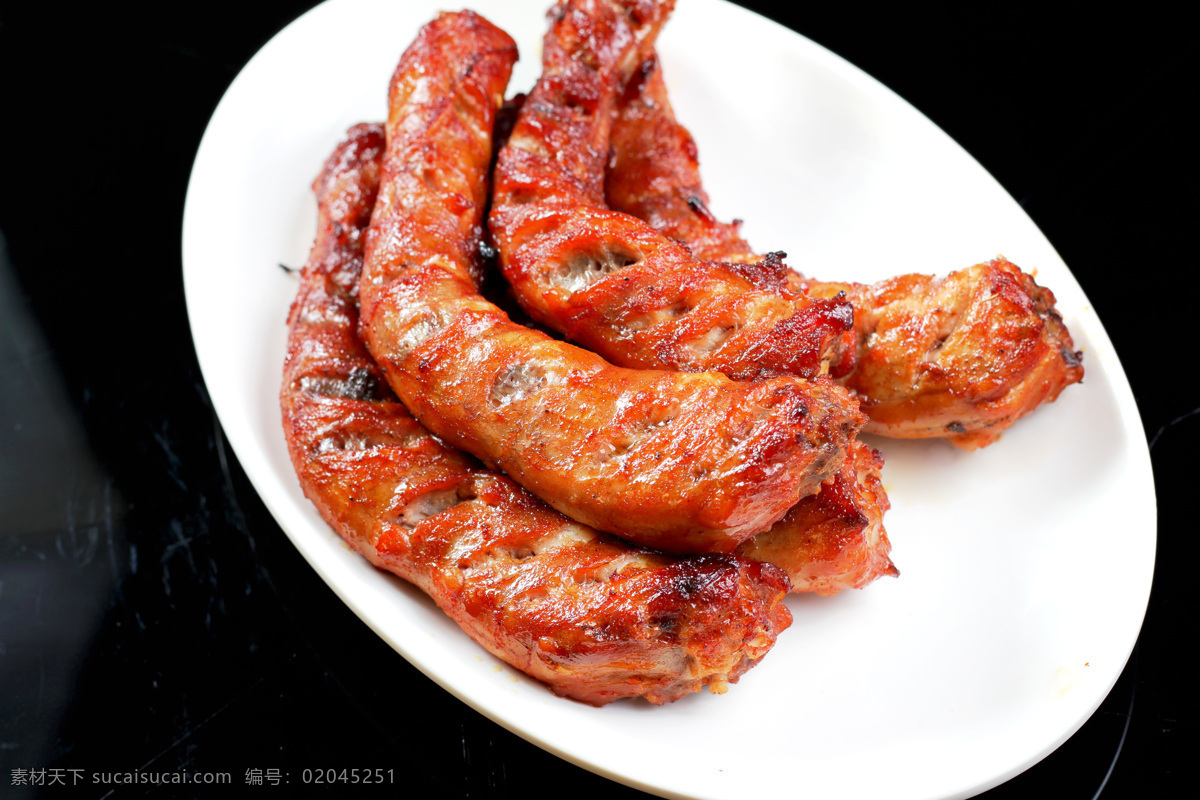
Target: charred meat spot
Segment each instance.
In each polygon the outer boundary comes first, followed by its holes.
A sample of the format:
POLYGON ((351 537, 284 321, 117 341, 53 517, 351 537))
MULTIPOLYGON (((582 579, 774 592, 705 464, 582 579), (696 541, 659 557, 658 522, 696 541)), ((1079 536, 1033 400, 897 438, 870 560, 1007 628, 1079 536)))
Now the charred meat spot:
POLYGON ((831 300, 837 304, 833 309, 831 316, 843 325, 843 329, 846 331, 852 330, 854 326, 854 307, 849 301, 845 291, 841 291, 831 300))
POLYGON ((1082 366, 1083 351, 1074 351, 1066 347, 1061 347, 1060 352, 1063 361, 1071 368, 1082 366))
POLYGON ((692 212, 707 224, 715 224, 717 220, 700 196, 692 195, 687 198, 687 206, 692 212))
MULTIPOLYGON (((594 113, 598 100, 593 87, 585 83, 577 85, 569 85, 564 92, 562 99, 565 107, 579 117, 588 118, 594 113)), ((591 65, 584 61, 584 65, 591 69, 591 65)))
POLYGON ((360 400, 377 400, 382 399, 383 395, 378 381, 370 371, 362 367, 354 367, 345 379, 345 396, 360 400))
POLYGON ((775 292, 783 289, 790 271, 785 262, 786 254, 781 250, 764 255, 761 260, 723 264, 726 268, 761 290, 775 292))
POLYGON ((365 401, 379 401, 386 397, 378 381, 370 371, 363 367, 355 367, 343 376, 305 376, 300 379, 300 389, 305 392, 332 398, 342 398, 365 401))
POLYGON ((675 594, 684 599, 690 599, 701 591, 703 587, 698 575, 692 571, 688 571, 674 577, 671 583, 671 588, 675 594))
POLYGON ((656 55, 652 54, 649 58, 645 59, 627 82, 622 99, 623 104, 627 104, 637 100, 642 91, 644 84, 653 73, 657 65, 656 55))
POLYGON ((553 269, 548 277, 552 287, 572 293, 579 292, 610 274, 622 268, 636 264, 641 260, 641 255, 623 245, 613 243, 570 253, 553 269))
POLYGON ((796 399, 794 411, 802 417, 807 416, 810 411, 807 402, 798 395, 794 387, 789 384, 780 384, 773 387, 770 392, 757 403, 756 416, 761 419, 766 417, 771 409, 775 409, 787 403, 792 399, 796 399))
POLYGON ((600 61, 595 52, 591 49, 583 48, 576 55, 577 60, 591 71, 596 71, 600 69, 600 61))

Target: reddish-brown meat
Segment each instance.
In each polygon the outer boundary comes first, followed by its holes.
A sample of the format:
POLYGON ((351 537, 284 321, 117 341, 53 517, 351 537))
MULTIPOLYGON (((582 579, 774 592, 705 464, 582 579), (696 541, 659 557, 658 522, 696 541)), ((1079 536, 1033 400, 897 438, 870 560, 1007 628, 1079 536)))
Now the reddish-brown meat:
POLYGON ((1054 294, 1016 266, 1002 257, 939 277, 911 273, 868 285, 800 280, 801 287, 812 294, 847 293, 856 307, 857 367, 843 381, 856 392, 869 419, 867 431, 898 438, 945 438, 968 451, 993 443, 1015 421, 1056 398, 1065 387, 1083 379, 1082 354, 1075 350, 1070 334, 1055 307, 1054 294))
POLYGON ((813 388, 791 377, 751 383, 735 382, 717 373, 690 374, 615 368, 596 355, 518 325, 478 294, 475 282, 494 118, 516 53, 510 38, 475 15, 446 15, 426 28, 402 57, 391 83, 383 177, 369 232, 361 288, 363 337, 394 391, 428 430, 505 473, 569 517, 658 548, 677 552, 728 551, 778 520, 802 497, 815 492, 841 466, 847 442, 864 420, 841 387, 813 388))
POLYGON ((883 515, 890 505, 881 481, 882 456, 875 449, 856 440, 838 475, 817 494, 804 499, 769 531, 746 542, 737 550, 740 554, 780 566, 788 573, 794 591, 831 595, 848 588, 862 588, 880 576, 900 574, 889 557, 891 545, 883 525, 883 515))
MULTIPOLYGON (((787 374, 810 378, 820 374, 829 349, 852 324, 852 309, 840 298, 816 300, 780 295, 785 275, 782 264, 771 262, 750 266, 704 261, 634 217, 605 207, 604 179, 612 120, 620 94, 652 40, 656 27, 670 10, 671 2, 620 3, 613 0, 573 0, 562 5, 543 45, 543 75, 520 110, 514 129, 498 158, 489 227, 499 251, 501 264, 519 302, 533 318, 620 365, 652 369, 715 370, 739 379, 787 374)), ((810 390, 819 396, 837 391, 822 382, 810 390)))
POLYGON ((476 641, 501 659, 549 685, 556 693, 597 705, 625 697, 641 696, 654 703, 666 703, 707 686, 717 694, 762 658, 792 618, 781 600, 787 588, 787 578, 776 568, 735 556, 670 557, 637 548, 564 518, 509 481, 445 445, 422 428, 386 388, 382 374, 357 336, 357 295, 363 239, 378 180, 383 127, 360 124, 330 158, 315 185, 320 210, 317 236, 289 317, 289 342, 281 395, 284 428, 291 457, 302 487, 329 524, 364 557, 419 586, 476 641))
MULTIPOLYGON (((1067 386, 1082 379, 1081 357, 1054 306, 1054 295, 1002 257, 940 278, 909 274, 870 285, 813 281, 791 273, 785 279, 787 290, 819 299, 846 298, 854 306, 854 331, 847 333, 829 372, 856 392, 869 419, 865 431, 903 438, 945 438, 967 450, 993 443, 1010 424, 1055 397, 1067 386)), ((695 142, 673 115, 656 59, 644 62, 645 79, 632 86, 614 121, 612 164, 606 184, 608 204, 646 220, 667 236, 682 242, 708 258, 750 263, 774 257, 756 256, 734 225, 720 223, 707 211, 707 197, 701 184, 695 142)))
POLYGON ((605 178, 605 198, 610 208, 630 214, 650 224, 654 229, 683 244, 698 258, 714 261, 753 263, 763 260, 740 235, 740 221, 722 223, 709 210, 709 197, 701 182, 697 146, 690 132, 676 120, 657 55, 652 52, 626 87, 611 133, 610 159, 605 178))
MULTIPOLYGON (((769 531, 743 543, 738 552, 783 567, 791 579, 791 591, 830 594, 844 588, 858 588, 879 575, 896 573, 887 556, 890 547, 881 523, 888 501, 878 478, 881 461, 877 452, 855 441, 843 465, 818 494, 803 499, 769 531)), ((364 361, 363 348, 345 319, 357 319, 357 278, 361 261, 361 225, 374 198, 374 183, 380 170, 382 125, 355 127, 349 140, 340 150, 317 187, 330 211, 324 211, 318 252, 325 253, 320 268, 334 277, 325 279, 323 291, 341 297, 339 307, 349 304, 349 311, 337 315, 329 326, 312 325, 323 298, 314 294, 303 310, 293 311, 311 316, 307 322, 293 319, 293 326, 305 325, 293 335, 298 347, 317 348, 331 359, 335 376, 322 383, 308 375, 309 388, 368 399, 391 395, 380 381, 374 361, 364 361), (360 169, 363 175, 351 181, 352 173, 339 178, 340 170, 360 169)), ((373 440, 369 433, 350 434, 349 441, 364 444, 373 440)), ((329 411, 361 405, 356 403, 326 404, 329 411)), ((298 396, 285 394, 285 402, 296 403, 298 396)), ((348 411, 340 424, 347 426, 352 415, 348 411)), ((367 422, 377 426, 380 418, 371 415, 367 422)), ((319 359, 309 363, 318 366, 327 362, 319 359)))
MULTIPOLYGON (((605 183, 606 200, 613 208, 639 217, 673 240, 684 243, 697 258, 745 264, 744 270, 764 269, 769 265, 779 275, 783 265, 778 254, 768 255, 766 265, 740 235, 738 223, 721 223, 708 209, 709 198, 701 183, 696 144, 688 131, 676 121, 657 58, 652 53, 626 87, 611 135, 611 155, 605 183)), ((881 455, 866 445, 856 441, 837 475, 815 495, 805 498, 769 531, 743 543, 738 552, 782 566, 789 574, 793 591, 832 594, 846 588, 860 588, 883 575, 899 574, 889 557, 891 546, 882 521, 889 503, 880 479, 881 455)), ((851 371, 856 351, 854 335, 851 330, 830 354, 835 375, 851 371)), ((792 288, 779 279, 775 289, 786 295, 792 288)))

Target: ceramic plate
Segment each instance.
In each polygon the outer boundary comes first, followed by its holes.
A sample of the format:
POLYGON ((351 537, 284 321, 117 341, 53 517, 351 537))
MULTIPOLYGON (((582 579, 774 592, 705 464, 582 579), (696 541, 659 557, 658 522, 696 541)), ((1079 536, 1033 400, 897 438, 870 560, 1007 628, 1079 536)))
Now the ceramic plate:
MULTIPOLYGON (((927 119, 865 74, 817 45, 748 11, 713 0, 683 2, 660 39, 660 54, 678 116, 694 131, 717 216, 745 218, 744 234, 759 250, 785 249, 796 267, 819 278, 872 280, 903 272, 945 272, 1004 254, 1050 287, 1085 359, 1087 381, 1023 421, 987 450, 964 454, 944 443, 876 441, 886 456, 885 480, 893 505, 886 521, 902 576, 831 598, 790 597, 795 622, 767 658, 724 696, 695 695, 664 708, 628 701, 597 709, 558 698, 482 651, 416 590, 372 568, 342 545, 301 495, 286 452, 277 398, 285 344, 285 318, 297 281, 277 266, 304 263, 317 217, 309 183, 350 124, 384 118, 387 81, 400 54, 440 6, 426 1, 334 0, 301 17, 267 44, 239 75, 216 110, 197 155, 184 214, 184 274, 191 327, 209 392, 237 456, 279 523, 313 567, 357 614, 404 657, 462 700, 521 736, 588 769, 662 796, 712 800, 754 797, 955 798, 981 792, 1031 766, 1070 736, 1095 710, 1122 671, 1138 634, 1150 588, 1155 546, 1155 508, 1148 452, 1130 389, 1104 330, 1072 275, 1035 225, 984 170, 927 119)), ((516 37, 522 53, 509 93, 528 89, 537 77, 547 0, 482 0, 473 7, 516 37)))

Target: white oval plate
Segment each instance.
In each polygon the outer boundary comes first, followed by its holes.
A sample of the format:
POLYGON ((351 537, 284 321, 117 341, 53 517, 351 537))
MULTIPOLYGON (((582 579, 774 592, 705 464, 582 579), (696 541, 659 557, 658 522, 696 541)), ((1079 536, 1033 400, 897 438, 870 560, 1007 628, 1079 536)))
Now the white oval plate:
MULTIPOLYGON (((304 556, 349 606, 403 656, 462 700, 521 736, 588 769, 662 796, 718 800, 749 797, 956 798, 984 791, 1029 767, 1062 743, 1091 715, 1119 676, 1138 634, 1148 598, 1155 550, 1155 503, 1148 452, 1131 392, 1106 334, 1072 275, 1034 224, 987 173, 932 123, 870 77, 815 44, 748 11, 714 0, 684 1, 661 37, 660 52, 678 115, 695 133, 717 215, 748 219, 744 232, 759 249, 786 249, 794 266, 819 277, 871 280, 902 272, 944 272, 1004 254, 1049 285, 1085 359, 1087 381, 1023 421, 992 447, 969 455, 940 442, 878 442, 886 456, 885 481, 894 505, 886 521, 902 576, 832 598, 791 597, 795 621, 768 658, 723 697, 696 695, 664 708, 628 701, 597 709, 561 699, 485 654, 416 590, 368 566, 334 536, 300 492, 285 450, 277 396, 285 345, 285 318, 297 282, 277 266, 303 264, 315 229, 311 184, 326 156, 350 124, 384 118, 386 85, 399 55, 441 5, 427 0, 334 0, 301 17, 267 44, 238 76, 216 111, 198 152, 187 199, 183 239, 184 275, 191 326, 208 390, 237 456, 273 514, 304 556)), ((523 52, 509 92, 527 90, 537 78, 547 0, 479 0, 474 8, 514 35, 523 52)))

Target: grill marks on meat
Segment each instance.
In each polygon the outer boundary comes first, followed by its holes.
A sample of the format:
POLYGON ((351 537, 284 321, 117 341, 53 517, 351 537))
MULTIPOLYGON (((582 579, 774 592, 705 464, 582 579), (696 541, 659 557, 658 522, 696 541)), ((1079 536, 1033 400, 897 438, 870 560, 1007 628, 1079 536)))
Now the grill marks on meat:
POLYGON ((946 438, 963 449, 975 449, 996 441, 1007 427, 1045 403, 1054 401, 1064 388, 1083 379, 1082 357, 1056 309, 1054 294, 1002 257, 939 277, 911 273, 871 285, 804 282, 811 293, 848 292, 856 306, 857 367, 844 382, 858 394, 869 417, 868 431, 899 438, 946 438))
MULTIPOLYGON (((628 216, 603 209, 606 122, 615 111, 615 86, 624 79, 627 54, 615 55, 607 42, 592 43, 580 32, 594 15, 607 13, 610 27, 621 21, 610 4, 570 5, 547 40, 543 80, 525 103, 513 134, 498 161, 494 209, 490 220, 510 280, 527 292, 526 307, 536 317, 593 347, 613 347, 625 363, 641 366, 712 367, 742 378, 772 369, 799 375, 815 374, 832 341, 840 345, 853 321, 853 309, 841 299, 797 302, 786 292, 788 273, 779 254, 705 265, 692 256, 711 257, 701 249, 692 254, 628 216), (553 304, 559 295, 571 295, 570 328, 537 303, 553 304), (566 95, 599 98, 585 115, 566 95), (625 327, 614 340, 607 340, 614 317, 625 327), (575 55, 594 51, 602 55, 581 59, 575 55), (606 55, 608 67, 596 69, 606 55), (573 26, 571 12, 582 21, 573 26)), ((888 503, 879 480, 878 454, 855 442, 853 452, 817 494, 806 497, 784 519, 740 548, 788 569, 795 591, 835 592, 848 586, 861 587, 881 574, 895 574, 881 520, 888 503)), ((689 135, 673 121, 658 69, 643 69, 630 84, 626 99, 640 97, 642 113, 622 128, 626 139, 614 140, 614 158, 634 159, 636 166, 615 161, 608 171, 610 196, 613 181, 632 175, 626 187, 649 186, 671 192, 690 161, 693 179, 678 199, 688 222, 701 221, 691 232, 671 231, 676 239, 711 229, 710 238, 737 240, 736 226, 722 226, 708 213, 689 135), (639 93, 641 81, 655 97, 639 93)), ((649 190, 642 205, 629 210, 643 212, 655 203, 649 190)), ((620 457, 628 445, 614 440, 612 457, 620 457)), ((827 390, 824 381, 812 389, 817 394, 827 390)), ((677 206, 660 202, 664 214, 677 206)), ((641 37, 643 49, 652 37, 641 37)))
POLYGON ((661 233, 687 246, 696 257, 712 261, 755 262, 761 259, 740 235, 740 221, 722 223, 709 210, 710 199, 700 180, 698 149, 690 132, 676 121, 657 55, 652 53, 641 65, 634 79, 630 81, 618 109, 611 134, 611 152, 605 187, 606 200, 610 207, 642 219, 661 233))
MULTIPOLYGON (((942 276, 904 275, 871 285, 814 281, 790 272, 784 277, 785 293, 803 294, 817 301, 849 300, 854 310, 854 325, 835 349, 829 372, 856 393, 868 418, 865 431, 899 438, 944 438, 967 450, 993 443, 1007 427, 1042 404, 1053 401, 1065 387, 1082 379, 1081 357, 1054 306, 1054 295, 1009 261, 999 258, 942 276)), ((644 61, 641 80, 630 87, 614 121, 612 162, 605 188, 609 205, 646 220, 665 235, 681 241, 706 258, 751 264, 760 258, 739 235, 737 224, 723 224, 712 218, 700 178, 695 142, 673 115, 656 58, 644 61)))
POLYGON ((883 575, 898 576, 898 572, 888 555, 891 548, 883 523, 883 515, 890 505, 881 480, 882 458, 879 452, 857 440, 834 480, 815 495, 802 500, 771 530, 744 543, 738 550, 740 554, 780 566, 788 573, 794 591, 831 595, 848 588, 861 588, 883 575))
MULTIPOLYGON (((751 272, 732 264, 702 260, 642 221, 605 207, 604 186, 613 116, 621 96, 673 4, 669 2, 624 3, 610 0, 574 0, 561 5, 543 48, 543 75, 520 111, 510 138, 499 154, 489 226, 498 247, 502 267, 520 303, 532 317, 619 365, 649 369, 716 370, 740 380, 785 374, 810 378, 822 373, 824 359, 851 324, 852 312, 842 297, 817 300, 780 294, 762 284, 782 284, 786 274, 778 260, 751 272)), ((836 391, 823 386, 811 389, 817 394, 836 391)))
MULTIPOLYGON (((364 339, 390 385, 418 420, 439 437, 500 469, 560 511, 580 521, 661 549, 681 552, 728 551, 781 518, 799 498, 812 493, 840 467, 847 442, 864 420, 844 390, 828 385, 813 388, 791 376, 744 384, 715 373, 688 374, 615 368, 596 355, 518 325, 478 294, 479 254, 493 124, 516 53, 511 39, 476 15, 444 15, 425 29, 402 57, 391 83, 383 176, 368 235, 361 292, 364 339), (665 424, 647 425, 647 417, 666 405, 678 409, 665 424)), ((637 36, 623 16, 597 19, 589 30, 609 42, 637 36)), ((662 6, 648 3, 630 7, 641 33, 662 22, 662 6)), ((588 106, 587 92, 572 95, 574 106, 588 106)), ((614 46, 618 61, 633 49, 614 46)), ((603 178, 588 175, 598 195, 603 178)), ((573 19, 573 4, 558 11, 573 19)), ((542 102, 535 94, 524 107, 542 102)))
POLYGON ((490 472, 429 434, 387 390, 381 373, 357 335, 357 289, 367 217, 374 201, 384 140, 382 126, 359 125, 329 159, 315 185, 320 211, 317 236, 289 317, 289 344, 280 397, 288 448, 303 490, 327 521, 359 554, 421 588, 478 643, 506 662, 549 685, 555 693, 598 705, 628 696, 663 704, 705 687, 719 693, 763 657, 792 618, 781 601, 788 579, 776 568, 736 556, 672 557, 637 548, 560 516, 506 478, 490 472))

